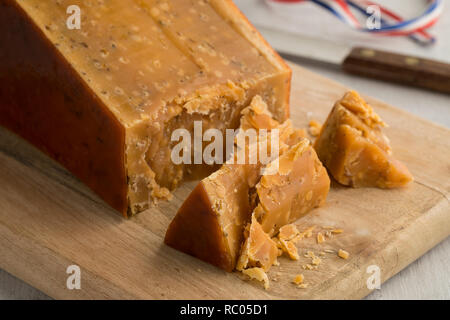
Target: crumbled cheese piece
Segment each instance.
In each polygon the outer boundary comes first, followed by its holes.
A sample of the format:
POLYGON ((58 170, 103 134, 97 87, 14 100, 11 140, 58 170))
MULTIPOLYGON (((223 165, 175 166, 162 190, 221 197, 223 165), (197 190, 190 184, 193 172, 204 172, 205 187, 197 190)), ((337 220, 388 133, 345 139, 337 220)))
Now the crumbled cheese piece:
POLYGON ((342 249, 339 249, 338 254, 339 257, 343 259, 348 259, 350 254, 346 251, 342 249))
POLYGON ((270 283, 267 275, 262 268, 249 268, 251 269, 246 269, 242 271, 242 273, 248 276, 252 279, 254 279, 258 281, 264 282, 264 286, 265 290, 268 290, 270 286, 270 283))
POLYGON ((312 235, 312 233, 315 228, 315 226, 311 226, 302 233, 303 234, 305 238, 310 238, 312 235))
POLYGON ((304 278, 303 274, 299 274, 294 278, 293 283, 299 285, 303 283, 304 282, 304 278))
POLYGON ((330 233, 337 234, 341 234, 345 231, 342 229, 334 229, 330 231, 332 232, 330 233))
POLYGON ((325 241, 325 237, 324 236, 320 231, 317 235, 317 243, 319 244, 321 244, 325 241))
POLYGON ((321 262, 322 260, 318 257, 314 257, 312 260, 312 264, 316 266, 318 266, 321 262))
POLYGON ((309 123, 309 132, 311 136, 316 137, 319 135, 322 128, 322 125, 318 122, 314 120, 311 120, 309 123))
POLYGON ((304 289, 308 288, 308 284, 304 283, 297 286, 299 287, 297 288, 304 289))
POLYGON ((292 241, 288 241, 280 240, 282 247, 283 252, 287 253, 290 259, 293 260, 299 260, 299 257, 297 248, 293 242, 292 241))
POLYGON ((279 232, 278 237, 280 240, 284 240, 289 241, 294 239, 300 233, 296 226, 292 224, 290 224, 282 227, 281 227, 279 232))

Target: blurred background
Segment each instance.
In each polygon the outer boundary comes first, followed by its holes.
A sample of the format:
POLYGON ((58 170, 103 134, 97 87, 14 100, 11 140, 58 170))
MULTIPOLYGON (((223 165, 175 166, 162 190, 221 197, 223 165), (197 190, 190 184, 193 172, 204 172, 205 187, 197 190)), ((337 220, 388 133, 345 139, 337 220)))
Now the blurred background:
MULTIPOLYGON (((380 36, 357 31, 353 29, 326 10, 309 1, 292 4, 284 4, 263 0, 235 0, 235 2, 255 26, 287 31, 301 35, 305 35, 355 47, 361 46, 432 59, 450 63, 450 3, 445 3, 443 13, 435 26, 429 29, 429 33, 435 36, 437 40, 435 44, 427 47, 421 46, 404 36, 380 36)), ((323 75, 338 81, 354 89, 416 114, 422 117, 450 128, 450 96, 418 89, 348 75, 343 73, 337 68, 296 58, 298 63, 323 75)), ((405 19, 417 17, 425 11, 427 6, 427 0, 375 0, 375 2, 399 14, 405 19)))

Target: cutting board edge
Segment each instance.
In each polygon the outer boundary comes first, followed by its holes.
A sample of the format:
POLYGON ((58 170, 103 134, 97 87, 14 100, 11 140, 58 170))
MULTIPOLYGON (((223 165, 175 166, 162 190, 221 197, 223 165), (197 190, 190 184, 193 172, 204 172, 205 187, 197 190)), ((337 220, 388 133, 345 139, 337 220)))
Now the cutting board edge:
MULTIPOLYGON (((383 284, 415 261, 421 258, 427 252, 436 246, 450 236, 450 215, 449 200, 443 195, 441 200, 429 210, 416 219, 412 219, 410 224, 406 228, 402 228, 398 236, 392 234, 390 239, 379 245, 387 244, 383 249, 375 252, 368 261, 358 268, 365 270, 371 265, 377 265, 376 260, 391 261, 397 261, 388 274, 384 274, 382 269, 382 284, 383 284), (424 230, 424 225, 429 233, 433 233, 433 237, 428 237, 431 241, 412 241, 418 238, 415 235, 424 230), (414 247, 414 252, 419 254, 409 255, 411 247, 414 247), (441 231, 436 237, 436 230, 441 231), (409 237, 405 238, 406 231, 409 237), (423 220, 427 220, 426 225, 423 220)), ((358 273, 353 270, 346 270, 351 277, 341 279, 336 286, 338 288, 341 286, 352 288, 355 281, 359 284, 354 291, 345 298, 353 300, 365 298, 374 291, 367 288, 366 282, 370 274, 363 272, 364 278, 358 278, 358 273)), ((343 299, 333 294, 328 297, 321 297, 321 299, 343 299)), ((332 289, 327 292, 333 293, 332 289)), ((345 271, 339 274, 345 273, 345 271)))
MULTIPOLYGON (((384 283, 438 244, 450 236, 450 228, 449 201, 444 195, 441 200, 428 211, 411 222, 397 237, 393 234, 391 239, 395 239, 382 250, 374 252, 368 261, 357 267, 363 271, 370 265, 377 264, 373 262, 382 259, 386 261, 396 261, 395 265, 387 274, 382 277, 382 283, 384 283), (411 241, 417 233, 424 230, 424 225, 428 233, 434 232, 429 242, 421 241, 417 242, 411 241), (415 245, 415 252, 419 252, 419 255, 408 255, 412 243, 421 245, 419 250, 415 245), (405 238, 406 230, 409 237, 405 238), (440 231, 436 237, 436 230, 440 231)), ((0 261, 0 268, 41 291, 50 297, 56 299, 148 299, 150 296, 136 294, 124 288, 117 286, 94 272, 80 266, 83 270, 83 279, 88 279, 92 283, 107 285, 109 294, 99 290, 95 293, 88 293, 82 289, 74 296, 73 292, 52 288, 49 281, 46 287, 38 273, 28 273, 22 270, 17 272, 0 261), (67 295, 60 293, 67 291, 67 295)), ((328 292, 328 295, 320 296, 320 299, 361 299, 373 292, 366 287, 365 281, 368 274, 355 272, 349 265, 337 275, 342 277, 334 283, 335 290, 328 290, 324 287, 323 292, 328 292), (351 292, 343 292, 354 287, 351 292)), ((56 260, 52 269, 68 265, 67 258, 55 253, 53 256, 56 260)), ((12 238, 9 240, 20 244, 24 239, 11 232, 12 238)), ((49 261, 42 256, 39 262, 48 264, 49 261)), ((21 249, 26 251, 30 247, 25 244, 21 249)), ((0 252, 6 250, 1 248, 3 242, 0 241, 0 252)), ((41 246, 42 251, 50 250, 44 246, 41 246)), ((283 299, 283 297, 272 296, 273 299, 283 299)), ((187 296, 186 299, 193 299, 187 296)))

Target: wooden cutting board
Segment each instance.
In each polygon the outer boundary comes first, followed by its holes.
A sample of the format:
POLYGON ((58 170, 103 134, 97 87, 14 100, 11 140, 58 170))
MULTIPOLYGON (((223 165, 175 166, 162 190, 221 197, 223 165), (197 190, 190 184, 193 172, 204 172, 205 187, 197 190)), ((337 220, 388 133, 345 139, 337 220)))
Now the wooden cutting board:
MULTIPOLYGON (((297 223, 301 230, 315 224, 318 232, 322 226, 334 226, 346 230, 343 234, 333 236, 320 246, 313 237, 300 242, 300 261, 279 258, 280 266, 271 268, 269 278, 273 279, 270 290, 265 291, 260 283, 248 281, 239 273, 230 274, 167 247, 162 243, 165 230, 181 204, 195 184, 188 183, 175 192, 173 200, 126 220, 109 208, 82 184, 57 164, 19 138, 0 128, 0 267, 52 297, 62 299, 138 298, 161 299, 360 299, 370 292, 366 285, 368 277, 367 266, 376 265, 381 269, 381 277, 384 282, 444 239, 450 234, 450 131, 373 99, 366 97, 375 109, 390 126, 386 131, 391 140, 395 155, 406 163, 417 180, 407 188, 389 191, 374 189, 349 189, 333 183, 327 204, 297 223), (326 253, 317 270, 303 270, 302 266, 311 261, 303 256, 309 250, 317 253, 326 250, 338 251, 341 247, 351 253, 348 260, 339 259, 335 253, 326 253), (67 290, 67 266, 76 264, 81 268, 81 290, 67 290), (309 286, 306 290, 297 288, 290 282, 298 273, 303 273, 309 286)), ((292 64, 294 73, 292 99, 292 118, 297 126, 306 126, 309 118, 324 121, 334 102, 343 95, 347 88, 292 64)))

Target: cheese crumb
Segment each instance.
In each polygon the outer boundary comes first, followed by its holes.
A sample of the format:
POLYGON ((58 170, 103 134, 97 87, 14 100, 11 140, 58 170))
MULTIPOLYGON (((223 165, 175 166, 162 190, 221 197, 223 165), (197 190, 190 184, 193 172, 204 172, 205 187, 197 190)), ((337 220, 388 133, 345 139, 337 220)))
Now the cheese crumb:
POLYGON ((302 233, 303 234, 305 238, 310 238, 312 235, 312 233, 315 228, 315 226, 311 226, 302 233))
POLYGON ((292 241, 288 241, 280 240, 282 247, 283 252, 287 253, 290 259, 293 260, 299 260, 299 257, 297 248, 293 242, 292 241))
POLYGON ((346 260, 347 259, 348 259, 350 254, 346 251, 342 249, 339 249, 338 254, 339 257, 346 260))
POLYGON ((314 270, 318 268, 310 264, 305 264, 307 265, 304 265, 301 267, 305 270, 314 270))
POLYGON ((278 237, 280 240, 284 240, 289 241, 294 239, 299 233, 299 232, 296 226, 292 224, 291 224, 281 227, 280 229, 278 237))
POLYGON ((312 264, 316 266, 318 266, 321 262, 322 260, 318 257, 314 257, 312 260, 312 264))
POLYGON ((270 287, 270 283, 267 275, 262 268, 249 268, 251 269, 246 269, 242 271, 244 274, 248 276, 252 279, 254 279, 258 281, 264 282, 264 286, 265 290, 268 290, 270 287))
POLYGON ((324 236, 320 231, 317 235, 317 243, 319 244, 321 244, 325 241, 325 237, 324 236))
POLYGON ((319 135, 322 128, 322 125, 318 122, 314 120, 311 120, 309 123, 309 132, 311 136, 316 137, 319 135))
POLYGON ((345 231, 342 229, 335 229, 331 231, 331 233, 336 234, 341 234, 345 231))
POLYGON ((294 278, 293 283, 299 285, 303 283, 304 282, 304 278, 303 274, 299 274, 294 278))

